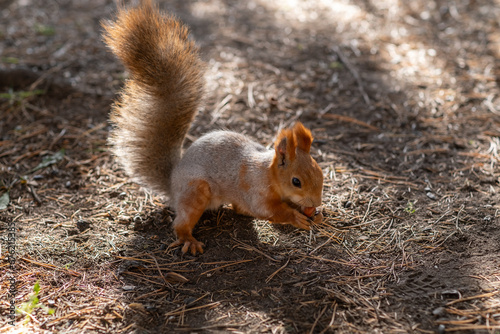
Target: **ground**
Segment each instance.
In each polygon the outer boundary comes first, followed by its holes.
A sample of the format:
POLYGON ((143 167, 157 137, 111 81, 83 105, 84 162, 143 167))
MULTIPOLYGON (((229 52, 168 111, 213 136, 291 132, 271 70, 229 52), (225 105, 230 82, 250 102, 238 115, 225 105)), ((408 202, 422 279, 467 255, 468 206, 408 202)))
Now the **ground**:
POLYGON ((207 96, 190 132, 188 143, 210 130, 224 128, 244 133, 269 147, 278 128, 300 120, 310 127, 315 137, 312 153, 324 171, 323 222, 309 232, 237 215, 227 208, 204 214, 193 234, 206 244, 205 254, 193 257, 167 247, 174 239, 168 202, 131 182, 111 155, 106 141, 109 130, 107 114, 128 73, 102 44, 100 21, 114 17, 115 3, 103 0, 81 1, 0 0, 0 233, 2 240, 0 283, 0 333, 168 333, 172 332, 309 333, 500 333, 500 198, 499 194, 500 106, 500 2, 496 0, 401 0, 165 1, 160 4, 189 25, 207 66, 207 96), (11 301, 19 310, 13 326, 7 323, 11 301))

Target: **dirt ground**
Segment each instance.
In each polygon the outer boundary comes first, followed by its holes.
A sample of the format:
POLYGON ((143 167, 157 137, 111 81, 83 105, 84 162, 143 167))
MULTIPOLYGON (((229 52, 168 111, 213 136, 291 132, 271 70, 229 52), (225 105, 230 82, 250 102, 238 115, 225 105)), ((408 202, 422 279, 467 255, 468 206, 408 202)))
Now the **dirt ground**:
POLYGON ((300 120, 311 128, 316 139, 311 152, 325 172, 323 207, 325 220, 308 232, 236 215, 228 207, 203 215, 194 236, 206 244, 205 254, 194 257, 167 247, 174 239, 168 202, 130 182, 107 149, 108 111, 127 74, 102 43, 100 21, 112 17, 116 7, 112 1, 96 0, 84 1, 0 0, 0 234, 2 241, 0 255, 0 333, 329 333, 500 333, 500 88, 500 0, 251 0, 163 1, 160 6, 188 23, 208 65, 206 100, 190 132, 188 143, 207 131, 224 128, 244 133, 268 146, 279 128, 300 120), (13 327, 8 323, 12 278, 16 282, 13 302, 19 310, 13 327), (15 240, 8 238, 9 227, 15 228, 15 240), (8 258, 16 260, 12 271, 8 258), (15 253, 7 251, 15 243, 15 253))

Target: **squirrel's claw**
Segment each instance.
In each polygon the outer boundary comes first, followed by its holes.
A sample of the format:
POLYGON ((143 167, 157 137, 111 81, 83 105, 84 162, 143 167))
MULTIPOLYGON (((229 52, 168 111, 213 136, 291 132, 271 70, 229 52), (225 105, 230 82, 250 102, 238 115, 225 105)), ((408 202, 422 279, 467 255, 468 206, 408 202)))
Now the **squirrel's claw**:
POLYGON ((290 223, 294 226, 298 228, 307 229, 305 230, 310 230, 310 228, 311 220, 306 216, 300 212, 296 210, 293 211, 294 215, 294 220, 290 223))
POLYGON ((203 249, 204 245, 203 243, 196 240, 192 240, 194 241, 186 241, 182 249, 182 253, 186 253, 189 248, 192 255, 196 255, 197 251, 201 254, 203 254, 203 249))
POLYGON ((183 240, 179 239, 175 241, 169 245, 169 248, 173 248, 178 246, 183 245, 182 249, 182 253, 184 254, 188 252, 188 249, 190 251, 192 255, 196 255, 197 251, 198 252, 203 255, 203 250, 204 244, 202 243, 193 238, 189 240, 183 240))
POLYGON ((323 219, 323 215, 321 211, 316 212, 314 216, 309 217, 302 213, 296 210, 294 210, 294 220, 291 224, 296 227, 308 230, 310 230, 312 224, 317 224, 321 223, 323 219))
POLYGON ((321 211, 317 212, 314 216, 315 217, 312 217, 314 221, 314 224, 318 224, 321 223, 324 217, 321 211))

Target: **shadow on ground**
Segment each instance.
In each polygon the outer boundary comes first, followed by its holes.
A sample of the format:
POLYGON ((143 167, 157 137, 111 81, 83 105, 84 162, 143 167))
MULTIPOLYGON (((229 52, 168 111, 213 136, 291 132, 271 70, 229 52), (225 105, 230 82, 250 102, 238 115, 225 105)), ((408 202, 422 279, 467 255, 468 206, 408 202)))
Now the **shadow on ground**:
POLYGON ((56 308, 54 317, 37 310, 33 321, 15 328, 20 331, 109 332, 233 331, 252 332, 432 332, 437 331, 480 332, 498 328, 498 243, 498 139, 500 131, 495 53, 498 8, 487 2, 415 1, 410 4, 391 1, 284 2, 279 4, 223 2, 174 2, 163 5, 190 25, 208 63, 206 103, 191 130, 194 137, 213 129, 226 128, 248 134, 264 144, 270 143, 279 125, 300 119, 313 130, 316 140, 312 151, 325 172, 324 212, 327 219, 310 233, 238 216, 226 208, 203 216, 194 235, 207 245, 205 254, 197 257, 184 256, 166 246, 174 240, 170 225, 172 214, 160 199, 129 183, 105 148, 109 102, 124 80, 123 69, 104 49, 99 36, 99 19, 111 17, 113 5, 98 0, 82 5, 68 1, 51 11, 35 0, 31 22, 18 20, 30 13, 15 1, 7 9, 15 21, 3 44, 3 68, 28 68, 36 73, 16 77, 2 100, 0 164, 4 189, 9 191, 11 203, 1 214, 17 222, 19 230, 19 304, 26 299, 36 279, 42 281, 41 302, 56 308), (36 166, 64 148, 64 158, 34 172, 36 166), (35 82, 45 93, 20 97, 12 92, 33 92, 35 82), (38 50, 38 57, 17 54, 30 46, 38 50), (52 15, 57 23, 55 35, 49 32, 52 15), (21 64, 8 65, 16 56, 21 64))

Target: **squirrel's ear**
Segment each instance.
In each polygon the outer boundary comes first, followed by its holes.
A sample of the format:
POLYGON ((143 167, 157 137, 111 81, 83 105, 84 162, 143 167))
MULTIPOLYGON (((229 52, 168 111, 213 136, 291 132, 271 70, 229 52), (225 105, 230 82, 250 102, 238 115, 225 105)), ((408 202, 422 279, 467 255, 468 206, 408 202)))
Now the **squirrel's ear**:
POLYGON ((285 137, 283 137, 278 143, 276 147, 276 153, 282 156, 286 155, 287 149, 287 138, 285 137))
POLYGON ((297 122, 293 128, 292 130, 294 138, 298 148, 309 154, 310 150, 313 140, 313 138, 311 134, 311 131, 304 126, 301 122, 297 122))
POLYGON ((295 157, 295 147, 296 149, 295 139, 291 130, 287 129, 283 129, 279 134, 275 142, 275 147, 276 157, 278 157, 280 162, 279 165, 284 166, 287 160, 293 160, 295 157))

